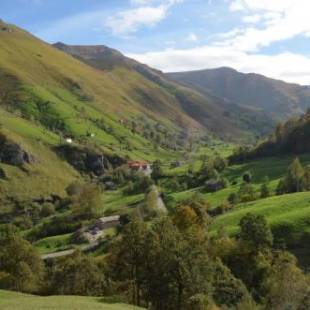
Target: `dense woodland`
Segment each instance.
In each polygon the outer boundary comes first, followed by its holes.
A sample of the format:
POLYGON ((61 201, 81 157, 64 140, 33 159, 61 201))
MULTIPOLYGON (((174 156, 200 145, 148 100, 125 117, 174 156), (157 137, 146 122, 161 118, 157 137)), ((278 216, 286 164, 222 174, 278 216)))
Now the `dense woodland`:
POLYGON ((107 255, 97 257, 87 256, 78 251, 70 256, 44 264, 36 252, 28 242, 16 234, 10 226, 2 227, 0 265, 2 271, 0 281, 1 288, 41 294, 82 295, 110 296, 118 300, 156 309, 258 309, 262 306, 266 309, 309 309, 309 277, 298 268, 295 257, 286 251, 273 247, 273 236, 264 217, 247 214, 240 222, 240 234, 232 238, 223 233, 211 238, 207 233, 208 217, 205 205, 198 200, 188 205, 179 205, 170 216, 156 216, 146 224, 137 213, 133 215, 128 224, 121 226, 119 235, 108 246, 107 255))
POLYGON ((253 148, 245 147, 244 146, 236 149, 234 154, 230 158, 230 162, 240 162, 261 157, 282 155, 289 154, 302 154, 310 151, 309 139, 308 138, 310 134, 310 109, 305 114, 299 117, 289 119, 287 122, 279 123, 271 136, 265 141, 253 148))

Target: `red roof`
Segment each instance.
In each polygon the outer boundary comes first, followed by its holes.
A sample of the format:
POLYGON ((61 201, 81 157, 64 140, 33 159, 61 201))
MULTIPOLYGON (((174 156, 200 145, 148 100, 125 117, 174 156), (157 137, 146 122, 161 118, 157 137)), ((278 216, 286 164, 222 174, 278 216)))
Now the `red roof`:
POLYGON ((147 167, 148 165, 148 163, 144 161, 128 161, 128 165, 130 168, 134 168, 147 167))

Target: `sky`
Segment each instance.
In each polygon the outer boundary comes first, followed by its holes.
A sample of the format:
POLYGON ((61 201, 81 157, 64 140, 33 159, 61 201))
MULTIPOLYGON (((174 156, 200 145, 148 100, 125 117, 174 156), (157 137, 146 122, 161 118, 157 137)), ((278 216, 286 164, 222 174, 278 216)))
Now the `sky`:
POLYGON ((118 49, 126 55, 165 72, 185 71, 220 67, 225 65, 246 73, 253 72, 295 83, 310 85, 310 0, 0 0, 0 18, 7 22, 15 24, 31 32, 40 38, 50 43, 61 42, 68 44, 96 45, 101 44, 118 49))

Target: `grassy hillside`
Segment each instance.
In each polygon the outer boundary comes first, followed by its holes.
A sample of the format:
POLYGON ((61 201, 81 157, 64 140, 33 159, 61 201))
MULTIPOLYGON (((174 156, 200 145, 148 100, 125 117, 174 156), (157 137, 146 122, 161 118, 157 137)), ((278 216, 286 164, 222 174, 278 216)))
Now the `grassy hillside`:
MULTIPOLYGON (((239 223, 242 217, 249 213, 264 215, 272 228, 277 240, 284 240, 287 246, 296 253, 305 265, 309 264, 308 258, 310 249, 307 241, 310 236, 310 192, 305 192, 282 195, 276 195, 276 188, 281 178, 285 175, 287 168, 293 160, 295 156, 280 156, 263 158, 240 164, 231 165, 224 170, 222 174, 228 181, 228 187, 213 193, 209 193, 204 190, 203 186, 183 191, 175 192, 171 194, 177 202, 185 201, 193 198, 198 193, 209 203, 211 212, 226 202, 230 194, 238 192, 243 181, 242 177, 245 173, 250 172, 252 176, 252 184, 256 197, 254 201, 244 203, 240 202, 222 214, 216 215, 212 220, 210 231, 213 236, 219 231, 223 230, 230 235, 234 235, 239 232, 239 223), (260 188, 266 177, 269 179, 268 185, 271 197, 260 199, 260 188)), ((187 174, 187 168, 182 167, 169 171, 169 176, 177 176, 181 177, 187 174)), ((310 164, 310 159, 309 154, 305 154, 299 157, 303 165, 306 166, 310 164)), ((194 170, 198 173, 201 166, 201 161, 195 160, 194 170)))
POLYGON ((0 308, 4 310, 39 310, 43 309, 54 310, 71 310, 75 309, 104 310, 120 310, 143 309, 136 306, 134 306, 116 303, 111 303, 105 302, 103 298, 88 297, 70 296, 41 297, 7 291, 0 291, 0 308))
POLYGON ((1 105, 12 112, 17 110, 25 117, 32 120, 34 119, 49 129, 58 130, 80 136, 85 136, 88 130, 93 130, 96 134, 96 140, 107 148, 119 147, 119 140, 126 136, 133 148, 152 148, 151 144, 139 134, 135 135, 118 122, 122 119, 131 120, 142 115, 147 115, 154 122, 158 121, 169 130, 181 130, 176 125, 183 122, 188 124, 188 130, 202 128, 199 124, 183 113, 173 101, 173 97, 166 93, 157 95, 158 89, 150 83, 141 80, 138 75, 120 68, 112 72, 101 73, 33 37, 29 34, 13 26, 9 26, 9 31, 1 31, 1 58, 0 62, 1 80, 1 105), (134 95, 134 88, 130 88, 132 82, 152 98, 154 102, 134 95), (102 121, 109 130, 101 129, 105 126, 98 126, 98 118, 102 121))
MULTIPOLYGON (((183 111, 193 119, 201 124, 215 134, 223 138, 236 139, 236 138, 251 139, 271 131, 273 121, 266 115, 250 109, 236 105, 227 106, 222 98, 212 96, 210 93, 201 95, 193 90, 179 85, 166 78, 166 76, 161 72, 139 63, 132 59, 126 57, 119 52, 105 46, 73 46, 62 43, 56 43, 54 46, 95 68, 107 72, 113 72, 121 68, 139 75, 141 81, 147 81, 156 87, 157 91, 156 96, 161 96, 165 93, 170 94, 183 111)), ((142 96, 149 100, 152 99, 149 94, 139 88, 129 80, 126 80, 128 90, 133 89, 138 97, 142 96)))
POLYGON ((285 226, 289 229, 291 233, 297 234, 310 233, 309 221, 310 221, 310 192, 304 192, 302 193, 298 193, 272 197, 240 205, 232 211, 216 218, 211 227, 211 231, 217 230, 221 227, 225 227, 225 230, 229 233, 236 233, 238 230, 238 225, 242 217, 248 213, 260 214, 266 216, 269 223, 273 228, 277 228, 281 226, 285 226))
POLYGON ((223 108, 196 92, 167 81, 161 73, 130 60, 118 53, 107 48, 99 58, 102 64, 113 64, 106 67, 96 67, 98 63, 81 62, 82 55, 77 59, 41 41, 18 27, 1 22, 0 40, 0 131, 7 139, 35 158, 35 163, 26 165, 22 168, 1 161, 0 166, 3 176, 0 180, 0 198, 3 205, 28 202, 38 198, 64 194, 64 189, 75 180, 81 179, 81 175, 54 150, 65 142, 64 137, 68 135, 73 138, 74 147, 80 148, 95 149, 99 154, 152 161, 158 158, 168 161, 180 157, 179 151, 183 149, 190 140, 199 140, 204 135, 210 140, 221 138, 239 139, 253 137, 252 133, 246 133, 242 124, 225 114, 223 108))

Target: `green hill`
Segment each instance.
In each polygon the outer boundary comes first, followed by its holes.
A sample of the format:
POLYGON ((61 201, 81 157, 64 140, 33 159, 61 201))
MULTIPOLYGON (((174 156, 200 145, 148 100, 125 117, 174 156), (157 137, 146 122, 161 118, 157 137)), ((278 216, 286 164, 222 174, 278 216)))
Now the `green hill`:
POLYGON ((136 306, 122 304, 116 303, 109 303, 105 302, 102 298, 91 297, 69 296, 60 296, 42 297, 30 295, 7 291, 0 291, 0 308, 4 310, 40 310, 44 309, 53 310, 70 310, 74 309, 105 310, 120 310, 143 309, 136 306))
MULTIPOLYGON (((173 82, 163 73, 138 62, 123 55, 118 51, 105 46, 77 46, 67 45, 63 43, 56 43, 54 46, 93 67, 103 71, 112 71, 120 67, 128 71, 138 73, 143 80, 147 80, 158 86, 161 92, 164 91, 173 94, 178 103, 184 112, 217 135, 223 138, 229 138, 235 140, 240 138, 248 140, 268 133, 273 127, 273 121, 266 113, 262 113, 253 109, 235 104, 227 105, 225 99, 215 96, 210 93, 203 93, 203 96, 192 89, 182 86, 173 82)), ((134 89, 137 87, 133 84, 130 86, 134 89)))
MULTIPOLYGON (((142 159, 153 161, 158 158, 169 160, 179 156, 178 152, 191 140, 198 140, 202 137, 232 139, 248 139, 256 135, 255 131, 247 132, 248 117, 245 122, 235 119, 220 106, 196 92, 166 80, 161 73, 124 57, 118 52, 107 48, 97 47, 81 47, 82 53, 77 59, 38 39, 18 27, 0 22, 0 129, 6 149, 15 148, 15 156, 26 156, 34 159, 32 163, 26 162, 20 167, 2 159, 0 161, 0 200, 3 205, 15 205, 19 203, 53 195, 62 196, 67 185, 81 178, 80 171, 59 153, 59 146, 65 144, 65 137, 69 136, 73 141, 72 149, 77 154, 92 152, 96 159, 102 156, 114 162, 113 158, 123 158, 142 159), (95 50, 97 57, 91 56, 92 61, 86 61, 87 55, 93 55, 95 50)), ((3 150, 0 158, 7 156, 3 150)))

